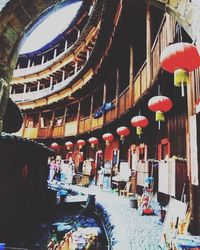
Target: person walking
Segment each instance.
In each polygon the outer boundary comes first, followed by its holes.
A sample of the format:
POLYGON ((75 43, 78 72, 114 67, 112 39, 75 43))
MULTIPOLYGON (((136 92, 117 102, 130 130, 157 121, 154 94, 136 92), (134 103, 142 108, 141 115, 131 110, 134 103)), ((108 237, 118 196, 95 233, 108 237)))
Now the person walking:
POLYGON ((104 168, 101 164, 100 169, 99 171, 98 169, 98 185, 102 191, 103 188, 104 174, 105 170, 104 172, 104 168))
POLYGON ((50 169, 49 176, 49 180, 52 182, 54 178, 56 169, 57 167, 55 159, 52 159, 50 163, 50 169))

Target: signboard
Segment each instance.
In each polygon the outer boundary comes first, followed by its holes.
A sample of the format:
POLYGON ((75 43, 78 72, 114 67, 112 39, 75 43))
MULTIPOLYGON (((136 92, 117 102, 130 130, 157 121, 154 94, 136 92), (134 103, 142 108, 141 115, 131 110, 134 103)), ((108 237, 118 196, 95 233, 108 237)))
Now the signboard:
POLYGON ((174 230, 176 229, 177 224, 184 220, 187 210, 187 204, 173 198, 171 198, 169 202, 168 209, 164 222, 162 234, 160 244, 161 249, 169 249, 165 246, 170 245, 171 241, 172 242, 174 234, 174 230))

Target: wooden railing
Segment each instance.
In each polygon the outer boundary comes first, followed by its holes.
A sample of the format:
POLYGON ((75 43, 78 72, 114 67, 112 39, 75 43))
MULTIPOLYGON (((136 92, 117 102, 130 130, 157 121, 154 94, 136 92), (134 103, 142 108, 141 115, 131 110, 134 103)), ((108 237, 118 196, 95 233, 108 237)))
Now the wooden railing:
POLYGON ((77 131, 78 125, 78 121, 72 121, 74 122, 69 122, 65 124, 64 136, 73 136, 77 134, 79 132, 77 131))
POLYGON ((134 102, 135 104, 147 88, 148 84, 147 86, 147 69, 146 60, 145 62, 140 69, 136 76, 134 80, 133 86, 134 96, 134 102))
POLYGON ((38 138, 47 138, 52 136, 52 128, 50 127, 46 127, 44 128, 40 128, 38 131, 38 138))
POLYGON ((119 113, 120 115, 127 111, 131 106, 131 101, 129 87, 127 88, 120 94, 119 99, 119 113))
POLYGON ((91 118, 91 130, 93 130, 99 128, 103 126, 103 115, 102 117, 95 119, 96 118, 91 118))
POLYGON ((79 131, 78 131, 80 134, 90 131, 91 127, 90 117, 84 117, 86 118, 82 118, 79 122, 79 131))
POLYGON ((24 102, 37 100, 40 98, 42 98, 48 95, 53 95, 51 94, 56 93, 58 92, 65 87, 67 87, 72 80, 76 77, 81 70, 80 68, 77 72, 73 72, 75 73, 71 76, 70 76, 64 80, 55 84, 53 87, 49 87, 39 90, 29 92, 12 94, 10 96, 13 101, 18 102, 24 102))
POLYGON ((115 107, 114 109, 108 111, 105 115, 105 122, 104 120, 105 124, 107 124, 111 122, 117 118, 117 113, 116 100, 112 101, 112 102, 115 107))
POLYGON ((52 133, 52 137, 62 137, 64 133, 64 127, 65 126, 62 125, 54 127, 52 133))
POLYGON ((38 73, 42 71, 43 71, 51 66, 53 66, 51 65, 61 59, 65 53, 71 48, 73 44, 69 44, 71 45, 64 51, 60 54, 50 60, 45 62, 38 65, 34 65, 29 67, 23 68, 15 69, 13 75, 15 78, 38 73))
POLYGON ((141 97, 147 90, 155 80, 160 70, 160 55, 163 50, 171 43, 174 41, 175 27, 175 20, 167 15, 163 18, 163 19, 152 47, 151 52, 151 74, 152 72, 151 78, 147 76, 147 62, 145 61, 135 77, 133 82, 134 98, 134 103, 138 101, 141 97))
POLYGON ((176 22, 175 19, 172 18, 167 15, 163 19, 159 29, 156 37, 153 44, 151 52, 152 54, 152 79, 155 79, 160 69, 160 55, 163 50, 171 43, 174 41, 175 27, 176 22))
POLYGON ((38 128, 25 128, 24 131, 23 136, 30 139, 36 139, 38 136, 38 128))

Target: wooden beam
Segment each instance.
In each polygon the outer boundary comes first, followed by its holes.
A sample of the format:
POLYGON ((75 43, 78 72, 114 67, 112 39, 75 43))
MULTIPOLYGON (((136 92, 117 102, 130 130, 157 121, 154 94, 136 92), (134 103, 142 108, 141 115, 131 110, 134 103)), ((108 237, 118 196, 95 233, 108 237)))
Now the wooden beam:
POLYGON ((119 114, 119 70, 117 67, 116 74, 116 112, 115 110, 116 114, 116 118, 118 118, 119 114))
POLYGON ((147 83, 143 83, 149 86, 152 79, 152 68, 151 51, 151 46, 152 48, 151 39, 151 18, 150 5, 150 1, 148 1, 146 9, 146 51, 147 67, 147 83))
POLYGON ((133 86, 134 80, 134 72, 133 68, 134 70, 133 54, 133 48, 134 47, 130 46, 130 64, 129 69, 130 67, 129 72, 129 84, 130 100, 131 106, 133 105, 134 97, 134 90, 133 86))

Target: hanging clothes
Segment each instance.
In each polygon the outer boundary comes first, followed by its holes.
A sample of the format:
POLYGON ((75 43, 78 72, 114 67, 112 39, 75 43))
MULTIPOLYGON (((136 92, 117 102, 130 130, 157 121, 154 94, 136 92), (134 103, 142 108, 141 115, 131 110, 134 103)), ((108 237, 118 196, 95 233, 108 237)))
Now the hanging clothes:
POLYGON ((97 170, 101 168, 100 167, 102 164, 103 159, 102 150, 98 150, 96 153, 95 162, 96 162, 96 166, 97 170))
POLYGON ((83 152, 79 151, 77 151, 74 153, 75 157, 74 155, 75 170, 76 174, 78 172, 82 172, 83 160, 83 152))

